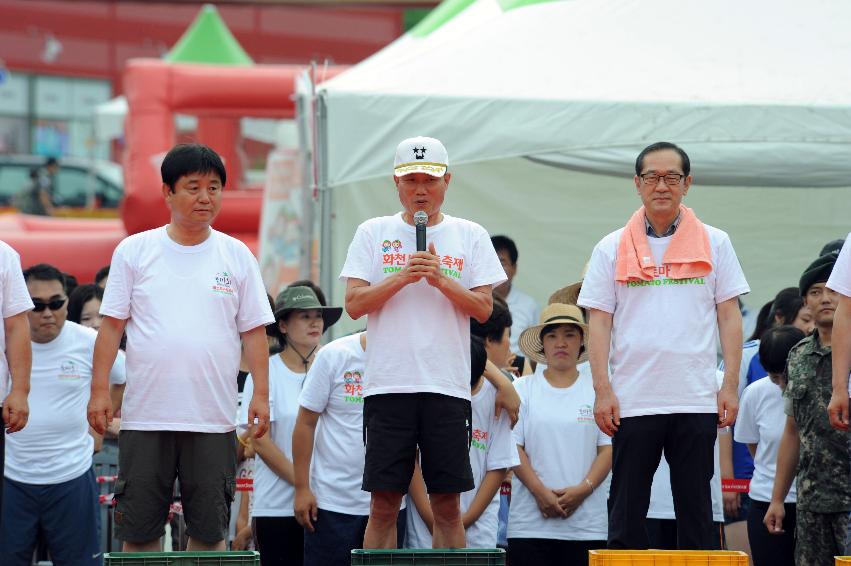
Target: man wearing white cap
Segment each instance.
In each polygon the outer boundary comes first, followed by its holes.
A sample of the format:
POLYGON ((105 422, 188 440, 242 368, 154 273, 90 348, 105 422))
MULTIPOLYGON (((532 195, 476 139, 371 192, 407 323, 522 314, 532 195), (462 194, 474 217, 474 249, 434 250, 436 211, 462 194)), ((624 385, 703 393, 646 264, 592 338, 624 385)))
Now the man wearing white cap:
POLYGON ((460 513, 460 494, 474 487, 468 452, 471 432, 469 318, 485 322, 492 310, 492 287, 507 280, 487 232, 478 224, 440 212, 451 177, 446 149, 439 140, 420 136, 402 141, 396 149, 394 180, 403 210, 392 216, 372 218, 360 225, 351 244, 340 278, 348 281, 344 307, 353 319, 369 314, 370 345, 366 359, 363 416, 366 453, 362 490, 371 491, 371 508, 363 548, 390 548, 396 545, 395 523, 401 500, 410 483, 419 446, 422 467, 434 516, 433 547, 465 547, 465 535, 460 513), (426 213, 428 251, 417 251, 415 219, 426 213))

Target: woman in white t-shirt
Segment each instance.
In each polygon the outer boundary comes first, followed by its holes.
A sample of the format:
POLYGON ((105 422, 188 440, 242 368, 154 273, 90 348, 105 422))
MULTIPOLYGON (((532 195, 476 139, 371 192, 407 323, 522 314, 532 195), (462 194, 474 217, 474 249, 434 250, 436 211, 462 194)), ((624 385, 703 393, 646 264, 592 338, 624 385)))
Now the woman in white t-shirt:
MULTIPOLYGON (((312 288, 305 286, 294 286, 286 289, 279 294, 275 302, 275 315, 281 335, 279 339, 284 351, 271 357, 269 361, 269 391, 270 433, 252 441, 256 454, 252 511, 253 531, 263 566, 277 565, 301 565, 303 561, 303 530, 294 517, 294 475, 292 461, 292 434, 298 410, 298 397, 307 371, 318 349, 323 332, 339 320, 342 308, 322 306, 312 288)), ((246 380, 244 395, 249 399, 253 393, 253 380, 250 374, 246 380)), ((240 414, 240 424, 249 425, 245 405, 240 414)))
POLYGON ((574 305, 554 303, 542 312, 540 323, 525 330, 519 340, 523 353, 534 361, 548 364, 542 375, 523 376, 514 382, 522 401, 520 418, 513 431, 522 463, 514 469, 517 480, 514 484, 508 524, 508 555, 512 566, 581 565, 588 563, 588 550, 606 548, 607 530, 606 490, 599 489, 611 469, 611 440, 597 428, 593 413, 595 395, 590 371, 578 369, 577 362, 583 350, 587 328, 581 310, 574 305))
POLYGON ((771 328, 762 335, 759 347, 759 359, 769 378, 756 381, 745 389, 740 402, 740 408, 735 430, 735 440, 747 445, 754 460, 754 470, 749 489, 750 506, 747 519, 747 529, 754 566, 794 566, 796 508, 796 492, 793 484, 784 502, 785 512, 783 533, 775 534, 768 531, 763 522, 770 503, 775 477, 778 451, 786 420, 784 409, 783 394, 786 384, 786 361, 790 349, 806 336, 799 328, 790 325, 771 328))

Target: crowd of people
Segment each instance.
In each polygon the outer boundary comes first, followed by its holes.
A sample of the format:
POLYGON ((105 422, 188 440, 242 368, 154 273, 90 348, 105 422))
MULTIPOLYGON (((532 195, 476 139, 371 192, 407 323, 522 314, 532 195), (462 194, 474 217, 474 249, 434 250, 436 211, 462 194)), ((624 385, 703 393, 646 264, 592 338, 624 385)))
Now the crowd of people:
POLYGON ((125 238, 93 283, 82 285, 50 264, 21 267, 16 251, 0 243, 1 346, 5 468, 0 511, 0 554, 3 564, 29 566, 38 540, 45 541, 54 564, 101 564, 100 510, 92 460, 106 436, 117 437, 119 470, 113 489, 115 533, 129 552, 160 550, 177 479, 189 550, 257 549, 263 565, 345 565, 353 549, 503 547, 511 565, 588 564, 588 552, 597 549, 748 549, 756 566, 831 564, 846 551, 851 495, 848 407, 851 354, 851 243, 831 242, 802 273, 797 286, 784 288, 759 311, 754 330, 745 341, 740 297, 750 291, 728 234, 704 223, 682 202, 692 184, 688 154, 664 141, 647 147, 636 158, 634 184, 642 207, 594 247, 580 281, 555 290, 544 309, 514 285, 520 254, 513 240, 441 211, 451 179, 447 149, 435 138, 404 139, 396 149, 393 178, 403 211, 363 222, 355 234, 339 277, 346 286, 345 305, 329 305, 321 288, 307 280, 292 282, 273 299, 264 288, 257 262, 244 244, 209 227, 220 207, 227 174, 219 156, 203 145, 178 145, 162 161, 162 194, 171 214, 169 225, 125 238), (345 312, 355 321, 368 314, 363 330, 323 344, 323 337, 345 312))

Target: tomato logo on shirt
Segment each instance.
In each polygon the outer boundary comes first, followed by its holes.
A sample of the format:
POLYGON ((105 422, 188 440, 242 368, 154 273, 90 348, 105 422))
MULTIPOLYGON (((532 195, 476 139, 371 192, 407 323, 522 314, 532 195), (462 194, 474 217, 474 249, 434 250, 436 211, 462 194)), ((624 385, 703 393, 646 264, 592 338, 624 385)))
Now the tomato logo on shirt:
POLYGON ((358 371, 346 371, 343 376, 344 384, 344 401, 350 403, 363 404, 363 387, 362 383, 363 379, 362 373, 358 371))
POLYGON ((483 451, 487 451, 488 447, 487 443, 488 441, 489 435, 488 431, 484 431, 478 428, 477 428, 472 431, 472 436, 471 445, 476 448, 483 451))
POLYGON ((60 380, 76 380, 82 377, 79 370, 73 360, 66 360, 60 364, 60 372, 58 376, 60 380))
POLYGON ((626 282, 627 287, 645 287, 675 285, 704 285, 705 281, 704 277, 689 278, 681 279, 672 279, 669 277, 671 268, 670 264, 665 264, 661 266, 654 267, 653 274, 653 279, 649 280, 633 280, 626 282))
POLYGON ((390 240, 384 240, 381 247, 383 252, 389 252, 391 248, 391 244, 390 240))
POLYGON ((234 290, 232 284, 231 274, 226 271, 216 273, 212 290, 216 293, 226 295, 234 295, 234 290))
POLYGON ((594 423, 595 421, 593 413, 593 409, 590 405, 586 404, 579 407, 578 410, 577 422, 589 422, 594 423))

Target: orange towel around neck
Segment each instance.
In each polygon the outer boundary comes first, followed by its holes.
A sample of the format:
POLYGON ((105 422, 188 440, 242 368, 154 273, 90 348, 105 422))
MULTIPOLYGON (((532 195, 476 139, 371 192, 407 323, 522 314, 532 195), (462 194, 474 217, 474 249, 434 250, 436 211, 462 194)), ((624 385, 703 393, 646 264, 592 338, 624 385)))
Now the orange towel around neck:
MULTIPOLYGON (((708 234, 704 226, 691 209, 680 204, 680 222, 663 257, 663 264, 670 267, 668 277, 672 279, 681 279, 703 277, 712 271, 711 251, 708 234)), ((643 206, 635 212, 627 223, 618 243, 615 274, 615 280, 619 282, 642 281, 652 280, 656 274, 656 265, 649 245, 645 222, 645 209, 643 206)))

